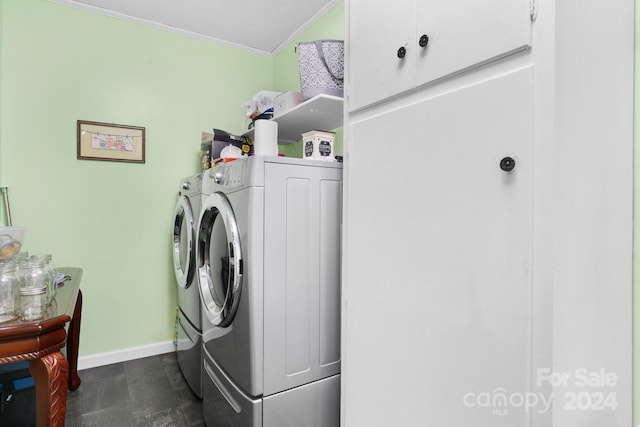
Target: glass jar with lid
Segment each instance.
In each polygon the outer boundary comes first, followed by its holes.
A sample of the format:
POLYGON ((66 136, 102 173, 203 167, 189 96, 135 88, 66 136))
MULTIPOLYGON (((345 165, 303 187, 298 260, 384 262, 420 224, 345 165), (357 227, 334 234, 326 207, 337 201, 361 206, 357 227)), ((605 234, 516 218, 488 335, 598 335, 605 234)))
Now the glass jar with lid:
POLYGON ((48 289, 49 283, 51 277, 45 268, 44 260, 40 259, 36 259, 32 258, 19 264, 19 270, 20 288, 43 288, 48 289))
POLYGON ((23 320, 29 321, 41 319, 45 316, 46 304, 45 300, 47 289, 46 287, 24 287, 20 289, 20 299, 21 313, 23 320))
POLYGON ((35 254, 30 257, 30 260, 35 262, 42 263, 43 267, 45 271, 48 276, 47 287, 46 303, 48 304, 56 297, 57 289, 55 283, 55 277, 56 273, 55 268, 52 261, 52 256, 49 254, 35 254))

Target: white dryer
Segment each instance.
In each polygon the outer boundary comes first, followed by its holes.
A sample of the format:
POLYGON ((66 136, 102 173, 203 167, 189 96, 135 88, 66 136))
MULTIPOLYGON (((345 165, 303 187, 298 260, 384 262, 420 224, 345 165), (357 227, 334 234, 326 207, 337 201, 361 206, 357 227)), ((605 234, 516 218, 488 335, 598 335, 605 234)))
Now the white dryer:
POLYGON ((338 163, 261 156, 241 159, 215 167, 203 176, 203 203, 197 236, 198 279, 202 304, 204 362, 203 385, 203 411, 206 424, 212 427, 335 427, 340 423, 340 264, 342 165, 338 163))
POLYGON ((192 390, 198 397, 202 397, 202 334, 201 309, 196 272, 196 229, 201 206, 201 194, 202 174, 181 179, 179 194, 176 204, 174 216, 173 239, 173 264, 178 290, 177 358, 181 370, 186 381, 192 390))

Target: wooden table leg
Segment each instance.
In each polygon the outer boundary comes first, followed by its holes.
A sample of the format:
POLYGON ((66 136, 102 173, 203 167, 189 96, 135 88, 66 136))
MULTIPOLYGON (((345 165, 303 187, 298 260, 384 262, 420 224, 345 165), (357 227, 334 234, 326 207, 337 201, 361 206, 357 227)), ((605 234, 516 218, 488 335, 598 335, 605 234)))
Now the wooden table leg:
POLYGON ((72 318, 69 325, 67 338, 66 351, 69 367, 69 373, 68 386, 69 390, 75 390, 80 386, 81 380, 77 372, 77 365, 81 319, 82 305, 82 292, 79 290, 72 318))
POLYGON ((66 359, 61 352, 57 351, 47 355, 40 359, 30 360, 30 371, 35 383, 36 397, 36 419, 38 427, 64 427, 66 410, 68 378, 68 364, 66 359))

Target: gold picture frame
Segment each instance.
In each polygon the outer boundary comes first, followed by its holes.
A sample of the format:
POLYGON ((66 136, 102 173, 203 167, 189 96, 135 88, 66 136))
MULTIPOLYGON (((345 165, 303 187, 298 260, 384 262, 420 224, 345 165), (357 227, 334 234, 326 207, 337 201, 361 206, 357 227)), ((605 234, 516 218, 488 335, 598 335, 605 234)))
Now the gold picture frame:
POLYGON ((143 127, 78 120, 77 123, 77 159, 86 160, 96 160, 141 163, 145 163, 145 128, 143 127))

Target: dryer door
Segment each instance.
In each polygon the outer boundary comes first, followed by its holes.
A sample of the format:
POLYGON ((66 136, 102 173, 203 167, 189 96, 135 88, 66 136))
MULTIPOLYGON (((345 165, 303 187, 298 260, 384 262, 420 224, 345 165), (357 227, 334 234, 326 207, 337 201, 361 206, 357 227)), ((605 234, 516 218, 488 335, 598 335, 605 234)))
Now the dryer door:
POLYGON ((213 324, 220 327, 225 327, 230 325, 236 313, 241 293, 243 268, 241 243, 236 220, 231 206, 226 196, 220 192, 211 194, 204 202, 199 222, 197 249, 198 279, 203 310, 207 319, 213 324))
POLYGON ((186 196, 180 196, 176 205, 174 219, 173 242, 173 260, 175 276, 179 287, 184 288, 189 287, 192 282, 195 272, 196 265, 195 260, 195 222, 190 202, 186 196))

